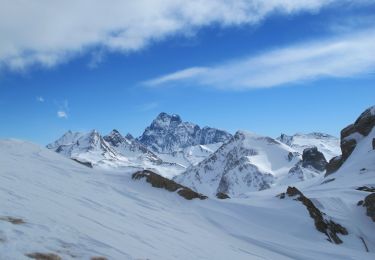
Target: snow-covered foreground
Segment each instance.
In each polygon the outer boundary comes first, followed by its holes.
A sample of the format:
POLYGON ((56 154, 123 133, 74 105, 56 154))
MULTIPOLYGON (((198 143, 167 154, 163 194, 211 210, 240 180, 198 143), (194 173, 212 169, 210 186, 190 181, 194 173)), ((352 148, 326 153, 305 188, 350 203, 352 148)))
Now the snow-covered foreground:
POLYGON ((355 205, 369 193, 355 190, 359 185, 375 185, 375 152, 368 148, 370 139, 365 139, 358 146, 342 169, 326 178, 336 180, 320 185, 325 179, 321 176, 297 185, 321 210, 348 229, 349 236, 339 236, 345 243, 337 245, 328 242, 324 234, 317 231, 306 209, 301 203, 290 198, 280 199, 274 196, 286 190, 286 185, 259 192, 248 193, 246 198, 223 200, 210 199, 188 201, 173 193, 153 188, 148 183, 131 181, 131 172, 121 171, 103 171, 88 168, 49 150, 30 143, 13 140, 0 141, 0 217, 7 216, 23 219, 26 223, 17 225, 0 220, 0 259, 24 259, 26 253, 39 252, 50 252, 58 254, 64 259, 89 259, 94 256, 104 256, 110 259, 375 259, 375 241, 374 224, 365 214, 365 208, 355 205), (364 238, 370 252, 366 252, 360 237, 364 238))

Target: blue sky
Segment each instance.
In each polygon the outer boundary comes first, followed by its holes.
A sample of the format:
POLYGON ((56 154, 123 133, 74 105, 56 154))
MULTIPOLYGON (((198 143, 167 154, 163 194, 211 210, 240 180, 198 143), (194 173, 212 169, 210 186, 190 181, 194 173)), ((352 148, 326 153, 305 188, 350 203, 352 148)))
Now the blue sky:
POLYGON ((101 1, 93 1, 93 17, 85 11, 85 1, 67 1, 56 6, 44 1, 23 2, 26 11, 20 12, 11 2, 5 1, 0 16, 0 34, 6 36, 0 40, 0 137, 25 139, 44 144, 52 141, 68 130, 87 131, 94 128, 105 134, 114 128, 138 136, 159 112, 178 113, 185 120, 234 132, 240 128, 271 136, 288 133, 320 131, 338 136, 340 129, 350 123, 366 108, 375 104, 375 1, 324 1, 314 0, 292 1, 211 1, 190 1, 195 4, 177 1, 144 1, 128 6, 109 0, 104 13, 101 1), (121 20, 127 13, 131 18, 121 20))

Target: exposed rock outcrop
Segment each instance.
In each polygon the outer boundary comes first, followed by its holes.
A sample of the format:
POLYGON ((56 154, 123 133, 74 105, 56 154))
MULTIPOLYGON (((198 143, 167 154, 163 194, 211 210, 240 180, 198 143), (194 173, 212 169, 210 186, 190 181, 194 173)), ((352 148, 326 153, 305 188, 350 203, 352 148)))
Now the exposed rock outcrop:
POLYGON ((320 152, 322 152, 326 160, 329 160, 334 157, 341 153, 340 148, 340 140, 336 137, 322 133, 315 132, 307 134, 299 133, 290 136, 285 134, 281 134, 277 139, 279 141, 289 146, 295 150, 300 154, 302 154, 304 149, 309 148, 316 146, 320 152))
POLYGON ((93 168, 93 164, 91 162, 87 162, 79 160, 75 158, 72 159, 72 160, 87 167, 92 168, 93 168))
POLYGON ((371 193, 373 194, 368 195, 364 200, 363 206, 366 207, 366 212, 367 216, 369 216, 375 223, 375 193, 371 193))
POLYGON ((0 216, 0 221, 5 221, 15 225, 25 224, 26 223, 23 219, 19 218, 16 218, 8 216, 0 216))
POLYGON ((285 195, 288 195, 290 197, 296 197, 296 200, 301 201, 308 211, 310 215, 310 217, 314 219, 314 223, 317 230, 325 234, 330 242, 337 244, 341 244, 342 240, 338 236, 338 234, 347 235, 348 231, 344 227, 337 223, 325 217, 325 213, 321 212, 314 204, 314 203, 295 187, 288 187, 286 192, 279 195, 281 199, 285 198, 285 195))
POLYGON ((311 167, 319 171, 324 171, 326 168, 327 162, 323 154, 319 151, 318 151, 317 147, 310 147, 312 148, 308 148, 304 149, 302 157, 302 166, 306 168, 309 167, 311 167))
POLYGON ((213 128, 207 127, 202 128, 195 124, 188 122, 183 122, 179 115, 170 115, 166 113, 160 113, 157 117, 138 139, 138 141, 153 151, 161 153, 171 153, 193 145, 203 145, 228 141, 233 136, 225 131, 213 128))
POLYGON ((194 191, 182 185, 177 183, 174 181, 161 176, 151 171, 147 170, 143 170, 135 173, 132 175, 132 179, 137 180, 144 179, 142 178, 146 179, 146 182, 150 183, 153 187, 160 188, 173 192, 177 191, 178 194, 188 200, 191 200, 195 198, 198 198, 202 200, 207 199, 207 196, 205 196, 194 191))
MULTIPOLYGON (((317 147, 313 146, 314 147, 304 148, 302 156, 302 160, 300 160, 289 170, 288 174, 289 178, 293 178, 300 181, 320 175, 324 171, 327 164, 324 154, 318 151, 317 147)), ((289 152, 288 159, 290 159, 293 154, 289 152)))
POLYGON ((38 252, 34 253, 30 253, 25 255, 29 258, 30 258, 38 260, 61 260, 63 259, 59 256, 55 254, 51 253, 41 253, 38 252))
POLYGON ((370 192, 375 192, 375 187, 361 186, 362 187, 358 187, 357 190, 361 191, 370 192))
POLYGON ((220 192, 219 191, 216 195, 217 198, 220 199, 228 199, 231 197, 226 194, 227 193, 220 192))
POLYGON ((354 123, 344 128, 341 132, 341 140, 340 144, 342 155, 332 158, 328 164, 326 168, 326 176, 335 172, 336 172, 347 159, 351 154, 355 148, 358 140, 366 136, 370 133, 372 129, 375 125, 375 107, 371 107, 364 111, 354 123))

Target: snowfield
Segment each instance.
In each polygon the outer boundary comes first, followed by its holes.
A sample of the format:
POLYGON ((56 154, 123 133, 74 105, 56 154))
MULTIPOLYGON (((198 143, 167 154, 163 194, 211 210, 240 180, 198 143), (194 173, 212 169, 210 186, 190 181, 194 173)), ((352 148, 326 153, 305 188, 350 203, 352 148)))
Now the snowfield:
POLYGON ((340 140, 333 136, 327 134, 314 132, 315 133, 304 134, 300 133, 290 136, 282 134, 276 139, 288 145, 294 149, 298 152, 302 154, 303 150, 313 146, 317 147, 319 151, 323 153, 327 161, 328 161, 334 157, 341 154, 340 147, 340 140))
POLYGON ((355 150, 339 171, 326 177, 321 176, 295 184, 305 195, 313 200, 315 205, 335 221, 347 228, 349 235, 340 237, 344 242, 340 246, 328 242, 325 235, 317 231, 306 209, 301 203, 290 198, 281 199, 275 196, 286 190, 287 186, 281 186, 258 192, 248 192, 246 198, 223 200, 213 199, 188 201, 173 193, 151 187, 148 183, 133 181, 130 174, 135 170, 128 169, 105 171, 97 168, 91 169, 49 150, 27 142, 15 140, 0 140, 0 259, 28 259, 25 254, 36 252, 54 253, 65 259, 89 259, 95 256, 101 256, 111 259, 309 259, 375 259, 375 240, 374 223, 366 216, 364 208, 355 204, 370 193, 354 189, 359 186, 368 185, 375 186, 375 153, 370 144, 375 135, 374 129, 369 136, 360 140, 355 150), (24 224, 12 224, 1 218, 6 216, 25 220, 24 224), (360 237, 364 240, 368 248, 368 253, 360 237))

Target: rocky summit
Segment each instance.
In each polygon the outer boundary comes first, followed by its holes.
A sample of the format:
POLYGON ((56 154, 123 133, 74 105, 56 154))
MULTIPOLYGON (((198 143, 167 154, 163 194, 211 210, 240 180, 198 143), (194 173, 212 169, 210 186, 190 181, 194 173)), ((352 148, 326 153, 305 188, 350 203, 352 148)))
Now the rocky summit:
POLYGON ((327 162, 323 154, 319 151, 318 151, 317 147, 313 147, 311 148, 307 148, 303 151, 302 160, 302 166, 306 168, 309 167, 311 167, 319 171, 324 171, 326 168, 327 162))
POLYGON ((195 145, 203 145, 224 142, 228 141, 231 138, 231 134, 225 131, 209 127, 201 127, 193 123, 187 122, 183 122, 179 115, 170 115, 166 113, 160 113, 155 120, 152 121, 151 125, 147 127, 142 135, 137 140, 153 151, 161 153, 169 153, 180 150, 187 147, 195 145))
MULTIPOLYGON (((341 130, 341 138, 340 145, 342 153, 341 155, 335 157, 330 160, 327 166, 327 175, 331 174, 337 171, 352 153, 356 147, 358 142, 369 135, 375 125, 375 105, 365 110, 357 119, 354 123, 349 125, 341 130)), ((372 138, 372 143, 374 142, 372 138)))

